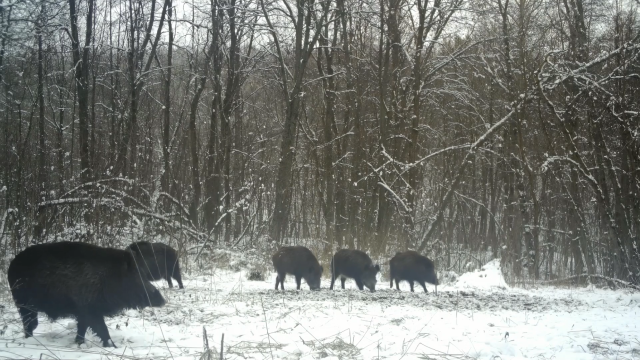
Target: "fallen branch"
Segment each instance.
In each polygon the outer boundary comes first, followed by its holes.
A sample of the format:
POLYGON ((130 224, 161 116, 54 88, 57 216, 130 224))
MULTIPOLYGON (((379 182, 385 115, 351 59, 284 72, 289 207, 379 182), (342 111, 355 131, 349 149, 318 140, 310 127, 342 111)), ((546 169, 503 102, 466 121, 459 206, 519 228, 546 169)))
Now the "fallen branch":
POLYGON ((586 274, 581 274, 579 275, 574 275, 566 278, 560 279, 540 281, 539 280, 538 284, 547 284, 552 285, 574 280, 579 278, 586 277, 590 279, 597 279, 607 281, 615 284, 621 287, 633 289, 640 292, 640 286, 626 281, 605 276, 601 275, 593 274, 594 275, 586 274))

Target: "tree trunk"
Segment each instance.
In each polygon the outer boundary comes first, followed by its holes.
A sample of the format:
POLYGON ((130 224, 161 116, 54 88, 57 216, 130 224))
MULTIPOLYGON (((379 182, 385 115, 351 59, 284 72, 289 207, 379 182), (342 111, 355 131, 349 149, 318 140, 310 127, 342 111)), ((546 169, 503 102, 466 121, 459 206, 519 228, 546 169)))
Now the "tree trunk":
POLYGON ((191 170, 193 194, 190 205, 189 212, 191 221, 197 228, 198 224, 198 213, 199 203, 201 196, 200 168, 199 164, 198 147, 197 126, 196 121, 199 102, 200 97, 205 87, 206 80, 206 76, 203 76, 196 80, 197 84, 198 84, 190 105, 190 110, 188 130, 189 136, 189 146, 191 158, 191 170))
MULTIPOLYGON (((192 98, 190 106, 190 110, 188 130, 189 136, 189 144, 191 156, 191 172, 193 192, 193 197, 191 201, 189 210, 191 222, 198 228, 198 212, 202 190, 200 174, 200 168, 198 150, 197 123, 196 125, 198 107, 202 93, 204 90, 209 73, 210 65, 212 61, 216 63, 215 55, 216 57, 219 50, 218 43, 218 33, 214 32, 203 66, 203 75, 195 79, 196 85, 196 89, 192 98)), ((213 16, 217 13, 216 9, 217 2, 212 1, 211 10, 213 16)))
MULTIPOLYGON (((333 52, 328 49, 328 25, 324 29, 324 34, 319 43, 322 48, 319 48, 316 61, 319 75, 322 79, 324 102, 324 115, 322 119, 323 152, 322 173, 321 181, 325 187, 322 192, 324 203, 324 213, 326 240, 328 244, 332 244, 336 239, 338 248, 342 248, 342 237, 336 237, 336 213, 335 188, 336 180, 334 172, 334 134, 332 128, 335 122, 335 83, 332 78, 334 74, 332 66, 333 52), (326 73, 322 64, 323 57, 326 58, 326 73)), ((333 36, 335 42, 335 32, 333 36)))
POLYGON ((292 176, 296 152, 295 141, 297 133, 297 124, 303 93, 303 80, 307 64, 316 42, 320 36, 324 21, 328 15, 328 11, 324 11, 322 15, 312 14, 313 8, 311 0, 297 0, 297 17, 293 19, 295 31, 295 50, 293 60, 293 75, 291 79, 291 90, 283 55, 275 28, 270 19, 263 0, 261 0, 262 10, 275 43, 279 65, 279 73, 282 83, 284 96, 286 100, 286 111, 283 128, 279 162, 275 186, 275 202, 270 230, 270 237, 272 241, 281 242, 286 233, 288 225, 290 208, 292 196, 292 176), (313 17, 315 24, 311 24, 313 17), (311 33, 312 27, 315 31, 311 33))
MULTIPOLYGON (((121 174, 125 177, 135 173, 135 169, 138 156, 139 128, 138 120, 139 100, 140 93, 145 84, 144 79, 149 72, 154 59, 158 44, 161 37, 164 20, 171 0, 166 0, 164 2, 155 37, 150 49, 148 51, 149 54, 145 62, 144 55, 147 51, 147 47, 151 39, 151 35, 155 19, 156 0, 151 0, 149 23, 144 27, 144 36, 141 44, 137 47, 136 44, 139 40, 139 30, 136 26, 137 20, 134 16, 133 4, 133 0, 129 0, 129 41, 127 55, 127 60, 129 87, 129 117, 126 128, 119 149, 116 170, 116 175, 121 174), (140 75, 138 76, 138 66, 142 63, 146 64, 140 70, 140 75)), ((134 12, 137 16, 138 11, 134 12)))
POLYGON ((162 136, 162 154, 164 166, 163 170, 161 183, 163 192, 168 193, 170 192, 170 180, 172 175, 170 158, 171 136, 171 85, 172 77, 173 55, 173 49, 174 37, 172 21, 172 0, 168 0, 167 18, 168 32, 167 57, 167 64, 164 79, 164 95, 163 113, 162 136))
POLYGON ((76 0, 68 0, 70 16, 72 44, 72 51, 75 74, 76 88, 79 109, 78 118, 80 157, 80 178, 83 183, 92 178, 91 172, 89 155, 89 111, 88 107, 89 99, 88 79, 89 73, 89 58, 90 44, 92 37, 93 24, 94 0, 87 0, 87 4, 88 12, 86 17, 85 34, 85 41, 82 50, 80 48, 80 43, 78 31, 78 17, 76 7, 76 0))
POLYGON ((45 141, 46 137, 45 122, 44 72, 44 58, 42 33, 44 25, 45 7, 43 2, 41 6, 37 28, 38 60, 37 68, 38 78, 37 93, 39 113, 38 122, 39 133, 38 160, 38 178, 37 183, 38 199, 41 199, 44 192, 46 191, 47 177, 48 172, 46 166, 46 161, 48 154, 45 141))

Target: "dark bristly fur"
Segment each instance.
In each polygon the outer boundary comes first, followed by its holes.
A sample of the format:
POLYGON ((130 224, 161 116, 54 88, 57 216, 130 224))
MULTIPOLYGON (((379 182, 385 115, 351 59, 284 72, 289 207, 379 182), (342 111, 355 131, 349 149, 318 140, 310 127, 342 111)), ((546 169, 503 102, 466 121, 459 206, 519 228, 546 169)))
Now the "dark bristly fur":
POLYGON ((178 257, 176 251, 168 245, 161 243, 150 243, 145 241, 141 241, 129 245, 126 249, 132 251, 136 257, 136 261, 141 270, 145 273, 147 277, 150 281, 154 281, 164 279, 168 282, 169 287, 173 289, 173 284, 171 278, 175 278, 180 289, 184 288, 182 283, 181 272, 178 257))
POLYGON ((276 280, 275 289, 278 290, 278 284, 280 284, 282 290, 284 290, 283 284, 287 273, 295 276, 297 290, 300 290, 301 283, 301 279, 304 278, 311 290, 316 290, 320 288, 321 276, 324 269, 319 264, 316 258, 310 250, 305 247, 299 246, 286 246, 279 249, 272 257, 273 264, 278 274, 276 280))
POLYGON ((370 257, 364 252, 357 250, 341 249, 334 254, 331 263, 331 271, 332 273, 330 289, 333 290, 335 281, 339 276, 341 280, 342 289, 345 289, 345 284, 346 278, 353 278, 361 291, 366 286, 371 292, 375 292, 375 286, 377 281, 376 276, 380 269, 379 265, 374 265, 370 257))
POLYGON ((105 347, 110 346, 110 336, 103 316, 112 316, 126 309, 143 308, 149 306, 159 307, 165 305, 165 300, 157 289, 145 279, 140 277, 133 256, 127 251, 102 247, 78 242, 59 242, 31 246, 20 253, 11 261, 8 271, 8 279, 14 301, 22 318, 26 338, 30 337, 38 324, 37 313, 44 312, 51 320, 63 317, 75 317, 78 324, 76 342, 83 343, 87 328, 91 328, 101 339, 105 347))
POLYGON ((405 252, 398 252, 390 261, 390 286, 392 289, 394 280, 395 280, 396 287, 399 291, 399 282, 403 280, 408 281, 412 292, 414 291, 414 282, 418 282, 423 288, 426 293, 427 291, 425 281, 438 286, 438 281, 433 262, 427 258, 414 251, 407 251, 405 252))

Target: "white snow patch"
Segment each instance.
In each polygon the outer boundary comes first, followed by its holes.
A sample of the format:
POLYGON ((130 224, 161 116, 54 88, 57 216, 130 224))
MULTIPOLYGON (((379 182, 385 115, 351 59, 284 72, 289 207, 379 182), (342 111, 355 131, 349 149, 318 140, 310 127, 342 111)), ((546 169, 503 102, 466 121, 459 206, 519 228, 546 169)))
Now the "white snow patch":
POLYGON ((494 259, 485 265, 480 269, 475 270, 475 271, 462 274, 457 280, 453 287, 459 289, 481 289, 485 290, 498 289, 507 289, 508 287, 501 270, 500 259, 494 259))

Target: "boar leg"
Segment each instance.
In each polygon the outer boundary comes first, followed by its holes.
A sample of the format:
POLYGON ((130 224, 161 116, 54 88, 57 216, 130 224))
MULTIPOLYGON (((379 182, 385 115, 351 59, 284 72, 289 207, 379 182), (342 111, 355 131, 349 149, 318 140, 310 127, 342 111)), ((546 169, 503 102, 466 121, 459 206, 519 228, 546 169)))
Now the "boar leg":
POLYGON ((393 284, 394 280, 391 276, 390 281, 390 288, 393 288, 393 284))
POLYGON ((300 290, 301 285, 301 281, 302 277, 297 275, 296 274, 295 278, 297 289, 298 290, 300 290))
POLYGON ((110 344, 109 340, 111 340, 105 321, 104 323, 104 317, 100 315, 90 315, 88 319, 88 324, 89 326, 103 342, 103 347, 112 347, 110 346, 116 347, 112 340, 110 344))
POLYGON ((334 273, 332 273, 331 279, 330 290, 333 290, 335 281, 336 279, 336 277, 334 273))
POLYGON ((171 277, 167 275, 166 279, 168 283, 169 288, 173 288, 173 285, 171 277))
POLYGON ((176 261, 173 272, 173 278, 175 278, 178 284, 179 289, 183 289, 184 288, 183 285, 180 270, 178 263, 176 261))
POLYGON ((400 289, 399 288, 399 281, 396 277, 395 282, 396 288, 399 292, 400 289))
POLYGON ((280 283, 281 290, 284 290, 284 286, 283 285, 285 278, 286 274, 284 273, 278 273, 276 280, 275 290, 278 290, 278 284, 280 283))
POLYGON ((343 275, 340 280, 341 280, 341 288, 344 289, 345 289, 345 285, 346 279, 343 275))
POLYGON ((24 333, 26 338, 33 336, 33 331, 38 325, 37 311, 34 311, 25 306, 19 306, 19 312, 23 323, 24 333))
POLYGON ((414 292, 414 281, 412 280, 409 281, 410 284, 410 288, 411 292, 414 292))
POLYGON ((75 340, 76 344, 81 344, 85 342, 85 339, 86 331, 88 327, 88 322, 86 317, 82 315, 78 315, 77 318, 77 334, 75 340))
POLYGON ((364 288, 364 286, 361 280, 357 279, 355 279, 356 283, 357 287, 358 285, 359 290, 363 290, 364 288))
POLYGON ((424 281, 419 281, 420 284, 423 288, 425 293, 429 293, 428 292, 424 281))

